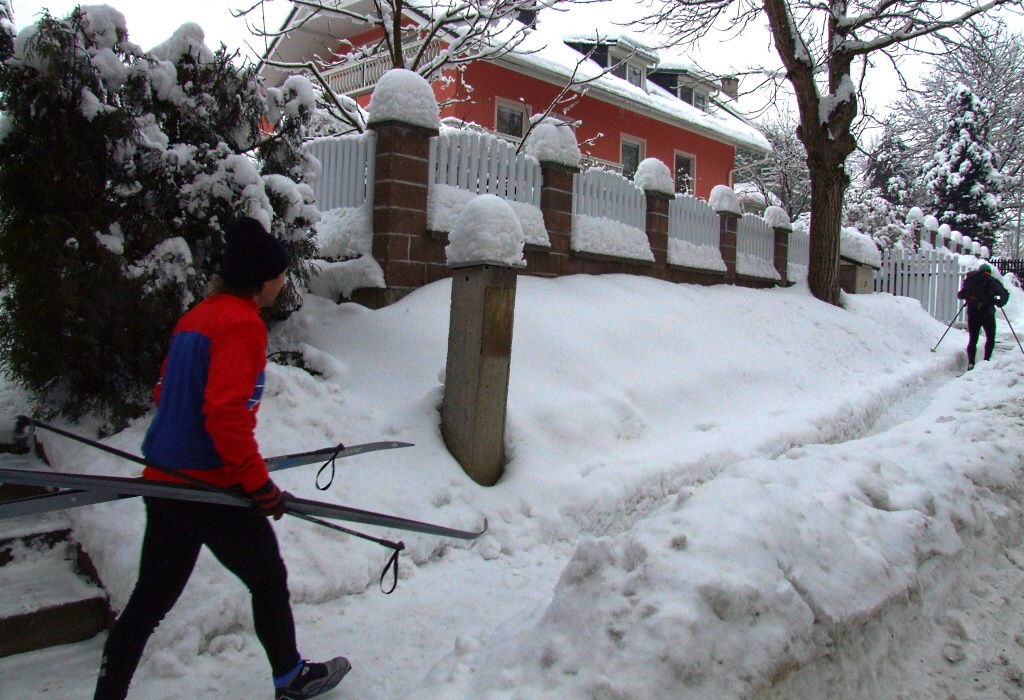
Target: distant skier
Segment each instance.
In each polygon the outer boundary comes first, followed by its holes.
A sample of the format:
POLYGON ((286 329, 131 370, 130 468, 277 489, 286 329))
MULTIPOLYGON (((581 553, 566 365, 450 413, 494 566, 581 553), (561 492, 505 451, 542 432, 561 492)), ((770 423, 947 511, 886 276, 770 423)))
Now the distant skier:
POLYGON ((991 276, 992 268, 987 264, 982 264, 978 269, 967 274, 957 297, 966 302, 969 337, 967 352, 969 370, 974 368, 980 330, 984 328, 986 339, 984 350, 984 360, 989 361, 995 346, 996 323, 995 308, 1004 306, 1008 301, 1009 293, 999 281, 991 276))
MULTIPOLYGON (((241 218, 227 225, 218 290, 184 315, 175 328, 154 397, 158 408, 143 444, 144 455, 154 463, 219 487, 239 488, 254 499, 253 509, 145 497, 147 518, 136 588, 107 639, 94 697, 98 700, 123 700, 149 637, 176 602, 186 584, 203 545, 250 590, 255 631, 271 664, 277 700, 310 698, 334 688, 352 667, 343 656, 323 663, 306 662, 298 652, 284 564, 273 528, 265 516, 279 519, 284 511, 284 496, 271 479, 254 436, 257 412, 263 392, 267 334, 258 308, 272 305, 285 284, 288 257, 284 246, 252 218, 241 218)), ((142 472, 148 480, 181 481, 152 466, 142 472)))

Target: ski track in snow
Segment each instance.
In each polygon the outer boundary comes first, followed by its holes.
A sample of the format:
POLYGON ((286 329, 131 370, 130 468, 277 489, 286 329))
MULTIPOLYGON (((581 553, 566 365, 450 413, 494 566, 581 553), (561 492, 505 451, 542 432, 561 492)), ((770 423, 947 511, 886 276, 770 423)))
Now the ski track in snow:
MULTIPOLYGON (((557 580, 576 547, 576 539, 556 539, 487 561, 477 550, 454 547, 440 551, 448 567, 456 566, 466 584, 456 593, 445 589, 442 568, 429 563, 403 568, 397 591, 388 597, 371 588, 359 597, 347 596, 315 606, 295 605, 300 647, 316 659, 323 650, 339 648, 359 662, 334 697, 367 700, 407 697, 450 648, 436 648, 436 627, 479 628, 481 637, 506 622, 509 610, 531 610, 548 603, 557 580)), ((933 592, 915 606, 900 605, 865 626, 877 626, 827 661, 833 668, 805 668, 796 672, 765 698, 816 697, 812 688, 803 688, 805 676, 815 688, 831 673, 841 674, 847 663, 862 665, 864 655, 882 654, 872 694, 854 696, 904 699, 1024 698, 1024 554, 1018 527, 1015 541, 1006 543, 1010 556, 996 542, 976 554, 973 563, 983 571, 958 588, 933 592), (957 689, 973 688, 967 696, 957 689)), ((944 372, 900 378, 889 392, 864 397, 860 406, 843 405, 818 422, 818 430, 769 442, 759 456, 775 458, 791 448, 809 444, 839 444, 890 430, 922 413, 937 390, 958 376, 963 368, 951 362, 944 372)), ((50 696, 72 700, 89 699, 104 635, 83 643, 0 660, 0 698, 50 696), (41 664, 53 671, 43 680, 29 671, 41 664)), ((617 505, 602 502, 577 520, 582 532, 598 536, 620 533, 661 505, 666 497, 682 488, 698 486, 736 460, 736 455, 703 455, 695 477, 693 465, 680 465, 677 478, 640 486, 617 505), (617 509, 613 517, 598 510, 617 509)), ((231 697, 259 697, 267 693, 265 658, 253 634, 241 631, 219 635, 188 673, 205 675, 210 694, 224 695, 224 680, 243 677, 242 686, 232 685, 231 697)), ((178 662, 169 655, 151 649, 141 664, 131 698, 169 700, 181 698, 178 662)), ((456 646, 478 646, 477 638, 458 638, 456 646)))

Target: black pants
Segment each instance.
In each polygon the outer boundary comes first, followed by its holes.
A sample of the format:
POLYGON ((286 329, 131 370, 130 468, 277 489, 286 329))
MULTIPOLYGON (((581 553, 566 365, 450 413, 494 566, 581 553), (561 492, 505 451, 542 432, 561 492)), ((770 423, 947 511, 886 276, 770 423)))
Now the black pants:
POLYGON ((967 349, 968 361, 969 366, 974 366, 976 358, 976 353, 980 330, 984 328, 986 339, 984 350, 984 360, 990 360, 994 349, 996 337, 996 321, 994 307, 990 310, 975 310, 968 307, 967 317, 969 336, 969 341, 967 349))
POLYGON ((102 665, 94 700, 123 700, 149 637, 178 599, 190 576, 202 546, 206 545, 221 563, 238 577, 248 588, 251 594, 255 631, 266 652, 275 676, 285 675, 302 660, 297 652, 294 624, 289 599, 286 568, 281 558, 276 537, 268 519, 245 508, 146 498, 147 524, 142 547, 138 582, 126 607, 112 628, 104 649, 102 665))

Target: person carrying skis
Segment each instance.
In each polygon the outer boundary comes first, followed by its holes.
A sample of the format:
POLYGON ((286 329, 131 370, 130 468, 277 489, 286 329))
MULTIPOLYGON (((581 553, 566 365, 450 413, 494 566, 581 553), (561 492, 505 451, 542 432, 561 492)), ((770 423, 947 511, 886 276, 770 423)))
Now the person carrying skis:
POLYGON ((983 360, 989 361, 994 350, 996 329, 995 308, 1004 306, 1008 301, 1009 293, 999 281, 991 276, 992 268, 987 264, 982 264, 978 269, 967 274, 957 297, 964 301, 967 308, 969 339, 967 350, 968 362, 968 370, 974 369, 980 329, 984 329, 986 338, 983 360))
POLYGON ((227 225, 219 278, 215 278, 216 291, 185 314, 175 327, 154 396, 158 409, 143 442, 143 455, 153 463, 142 472, 145 479, 184 482, 199 480, 219 487, 236 488, 253 498, 254 509, 144 497, 147 517, 136 587, 106 640, 94 700, 123 700, 149 637, 178 599, 187 582, 203 545, 250 590, 255 631, 271 664, 276 700, 309 698, 335 688, 352 666, 342 656, 323 663, 308 662, 299 655, 284 563, 268 516, 278 520, 284 512, 284 495, 271 479, 253 433, 263 390, 267 333, 258 309, 272 305, 285 284, 288 262, 286 248, 254 219, 240 218, 227 225), (170 469, 186 476, 177 479, 170 469))

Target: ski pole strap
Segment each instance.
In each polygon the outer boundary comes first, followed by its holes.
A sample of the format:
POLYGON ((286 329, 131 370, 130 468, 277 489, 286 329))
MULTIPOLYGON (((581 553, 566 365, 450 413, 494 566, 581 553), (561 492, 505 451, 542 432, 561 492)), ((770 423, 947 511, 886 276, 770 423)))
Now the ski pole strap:
POLYGON ((334 530, 369 541, 393 550, 392 554, 383 568, 379 583, 382 593, 389 594, 396 590, 398 578, 399 555, 405 548, 404 541, 395 542, 382 538, 378 538, 343 527, 323 520, 319 518, 292 511, 286 510, 288 514, 300 519, 334 530), (384 581, 389 569, 394 573, 391 587, 385 591, 384 581))
POLYGON ((315 485, 318 490, 325 491, 332 485, 335 474, 335 461, 339 453, 345 449, 343 444, 339 443, 334 452, 320 468, 316 476, 315 485), (320 485, 320 475, 330 466, 330 475, 327 483, 323 486, 320 485))

